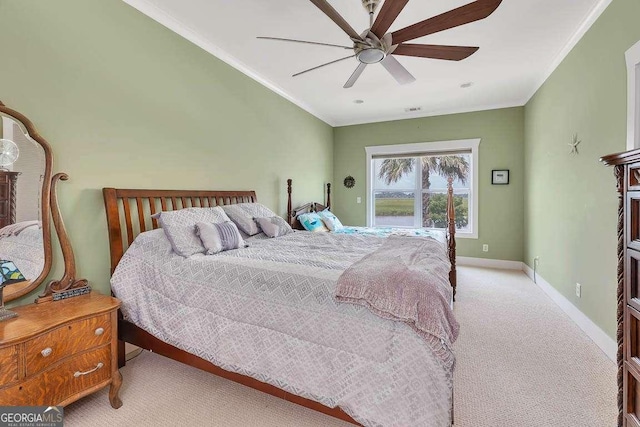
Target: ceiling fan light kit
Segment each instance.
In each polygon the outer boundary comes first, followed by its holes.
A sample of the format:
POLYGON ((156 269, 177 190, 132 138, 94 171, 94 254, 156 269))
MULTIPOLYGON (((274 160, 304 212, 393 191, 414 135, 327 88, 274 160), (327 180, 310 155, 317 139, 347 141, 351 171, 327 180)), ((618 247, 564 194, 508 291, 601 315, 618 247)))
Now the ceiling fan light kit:
POLYGON ((441 60, 458 61, 468 58, 477 51, 480 47, 415 44, 404 43, 418 38, 487 18, 498 8, 503 0, 477 0, 465 5, 391 33, 387 31, 410 0, 385 0, 374 21, 374 15, 382 0, 361 0, 363 6, 370 16, 370 28, 359 35, 349 24, 326 0, 309 0, 346 33, 353 44, 352 47, 316 42, 270 37, 257 37, 263 39, 319 45, 344 49, 353 49, 354 55, 338 59, 295 74, 293 77, 354 57, 361 62, 343 87, 351 88, 368 65, 379 63, 392 75, 399 84, 407 84, 416 80, 406 68, 395 59, 394 55, 409 56, 441 60))

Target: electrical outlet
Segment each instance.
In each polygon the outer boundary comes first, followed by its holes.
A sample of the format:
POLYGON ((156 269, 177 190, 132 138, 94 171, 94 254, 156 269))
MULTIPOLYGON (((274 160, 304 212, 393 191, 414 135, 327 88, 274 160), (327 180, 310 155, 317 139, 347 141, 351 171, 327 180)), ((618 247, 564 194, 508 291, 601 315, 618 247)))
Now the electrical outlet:
POLYGON ((483 244, 482 249, 483 252, 488 252, 489 250, 489 245, 487 244, 483 244))
POLYGON ((580 283, 576 283, 575 294, 576 292, 576 297, 581 298, 581 285, 580 283))
POLYGON ((357 197, 356 200, 359 205, 362 201, 362 198, 361 197, 357 197))

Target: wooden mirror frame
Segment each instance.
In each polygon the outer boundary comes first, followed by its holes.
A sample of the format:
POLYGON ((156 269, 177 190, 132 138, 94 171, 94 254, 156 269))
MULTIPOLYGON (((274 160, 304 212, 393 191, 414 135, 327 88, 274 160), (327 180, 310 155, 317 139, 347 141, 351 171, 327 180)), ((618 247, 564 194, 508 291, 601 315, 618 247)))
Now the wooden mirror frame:
POLYGON ((50 145, 38 132, 33 124, 25 115, 5 106, 0 100, 0 112, 12 118, 23 125, 31 138, 41 145, 45 153, 45 171, 43 177, 43 182, 41 198, 43 243, 45 260, 42 272, 34 281, 8 285, 4 289, 4 301, 7 302, 23 296, 31 292, 43 283, 50 271, 52 264, 51 217, 61 246, 64 263, 64 276, 59 280, 53 280, 48 283, 43 291, 35 301, 39 303, 69 297, 90 291, 87 280, 81 279, 76 279, 75 257, 60 211, 57 198, 57 183, 69 179, 65 173, 58 173, 52 177, 52 170, 53 156, 50 145))
POLYGON ((41 196, 41 215, 43 239, 44 261, 43 269, 38 277, 34 280, 8 285, 4 287, 4 302, 15 300, 31 292, 44 282, 51 269, 52 263, 51 225, 50 221, 51 215, 50 207, 51 179, 53 158, 50 145, 38 132, 31 121, 24 115, 12 109, 7 107, 0 100, 0 113, 13 119, 25 128, 30 138, 38 143, 43 148, 45 155, 45 169, 43 177, 41 196))

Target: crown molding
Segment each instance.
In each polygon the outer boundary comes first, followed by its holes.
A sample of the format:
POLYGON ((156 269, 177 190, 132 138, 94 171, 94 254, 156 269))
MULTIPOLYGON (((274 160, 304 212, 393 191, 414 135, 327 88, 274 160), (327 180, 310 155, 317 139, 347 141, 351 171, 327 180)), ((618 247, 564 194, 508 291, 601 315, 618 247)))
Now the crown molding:
POLYGON ((428 112, 422 112, 417 114, 413 113, 402 113, 363 120, 347 121, 337 121, 335 127, 344 127, 358 125, 377 123, 382 123, 392 121, 407 120, 441 116, 495 110, 508 108, 523 107, 526 102, 523 100, 505 103, 487 104, 464 108, 457 108, 437 110, 428 112))
POLYGON ((556 56, 552 63, 538 81, 530 95, 526 99, 525 104, 529 102, 546 81, 563 61, 591 27, 611 3, 613 0, 599 0, 593 7, 589 13, 560 52, 556 56))
POLYGON ((575 32, 535 85, 530 95, 519 101, 494 104, 487 104, 478 106, 447 109, 411 114, 402 113, 380 116, 369 119, 343 121, 339 119, 330 119, 316 110, 306 103, 301 101, 270 80, 265 78, 250 67, 213 43, 200 36, 188 26, 171 16, 148 0, 121 0, 127 4, 211 54, 266 87, 332 127, 337 127, 430 117, 500 109, 504 108, 521 107, 527 104, 535 94, 581 39, 610 4, 613 0, 599 0, 594 6, 575 32))
POLYGON ((169 29, 209 53, 286 99, 322 121, 335 128, 335 123, 305 103, 297 99, 273 82, 263 77, 244 63, 228 53, 213 43, 197 34, 196 32, 158 7, 147 0, 121 0, 125 3, 169 29))

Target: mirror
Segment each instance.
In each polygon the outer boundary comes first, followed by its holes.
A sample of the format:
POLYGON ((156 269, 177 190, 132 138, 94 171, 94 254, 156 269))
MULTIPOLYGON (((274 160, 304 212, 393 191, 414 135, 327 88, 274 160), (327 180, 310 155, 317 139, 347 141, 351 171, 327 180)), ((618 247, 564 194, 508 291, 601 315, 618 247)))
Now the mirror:
POLYGON ((51 267, 50 194, 52 156, 49 145, 37 132, 30 121, 24 116, 0 103, 0 263, 2 267, 4 301, 9 301, 20 297, 32 291, 44 281, 51 267))

